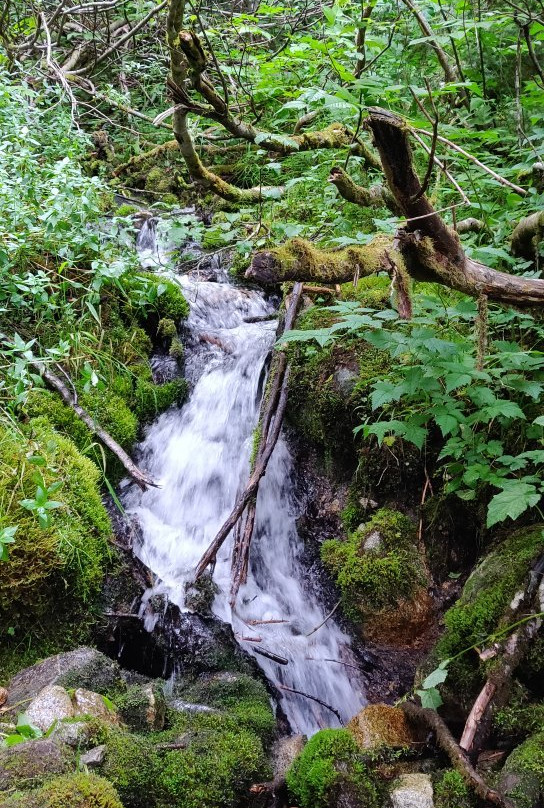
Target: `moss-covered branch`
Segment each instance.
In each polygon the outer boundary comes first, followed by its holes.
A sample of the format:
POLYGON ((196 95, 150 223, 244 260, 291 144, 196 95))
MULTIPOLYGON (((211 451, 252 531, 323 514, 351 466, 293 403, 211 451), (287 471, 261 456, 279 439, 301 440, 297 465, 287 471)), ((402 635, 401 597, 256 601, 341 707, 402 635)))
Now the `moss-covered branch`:
POLYGON ((511 245, 512 253, 517 256, 525 258, 529 260, 534 260, 540 243, 544 240, 544 209, 531 215, 521 220, 513 231, 511 245))
POLYGON ((367 189, 360 185, 356 184, 350 176, 343 168, 336 166, 331 171, 328 180, 331 184, 335 185, 342 197, 352 203, 364 207, 386 207, 396 214, 401 213, 392 194, 385 188, 381 185, 374 185, 367 189))

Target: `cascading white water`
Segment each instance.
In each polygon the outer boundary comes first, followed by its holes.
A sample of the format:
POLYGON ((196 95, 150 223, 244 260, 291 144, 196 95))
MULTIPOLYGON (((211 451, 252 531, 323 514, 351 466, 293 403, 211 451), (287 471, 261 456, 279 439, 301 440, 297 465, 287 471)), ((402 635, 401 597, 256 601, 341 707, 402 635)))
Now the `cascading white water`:
MULTIPOLYGON (((245 320, 273 313, 273 308, 259 292, 230 285, 225 278, 220 282, 200 282, 183 275, 177 277, 191 308, 187 325, 189 336, 186 372, 194 387, 186 405, 166 411, 149 429, 140 448, 144 465, 162 487, 142 492, 134 486, 124 495, 126 511, 136 516, 142 528, 143 544, 135 550, 160 580, 160 590, 183 609, 186 582, 192 580, 196 564, 230 512, 238 495, 247 481, 253 431, 256 424, 265 375, 265 363, 275 339, 276 321, 249 322, 245 320)), ((340 725, 335 713, 318 702, 331 706, 345 723, 365 704, 361 681, 347 638, 332 618, 311 634, 327 615, 308 579, 300 559, 303 548, 296 529, 297 505, 292 494, 294 470, 287 442, 280 437, 259 490, 248 581, 240 590, 234 611, 229 606, 231 536, 219 551, 213 575, 218 591, 212 608, 219 618, 230 623, 241 646, 254 655, 271 683, 308 694, 319 701, 282 689, 282 707, 295 731, 310 734, 323 727, 340 725), (260 649, 288 660, 285 666, 257 653, 260 649)), ((155 241, 153 225, 148 222, 139 236, 139 248, 146 265, 164 263, 160 248, 155 241)))

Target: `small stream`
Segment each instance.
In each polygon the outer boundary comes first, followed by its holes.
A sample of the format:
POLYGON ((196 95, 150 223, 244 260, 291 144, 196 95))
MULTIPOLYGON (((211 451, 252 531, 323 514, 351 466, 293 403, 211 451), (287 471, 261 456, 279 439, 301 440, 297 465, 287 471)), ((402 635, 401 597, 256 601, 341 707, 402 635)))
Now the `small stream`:
MULTIPOLYGON (((267 361, 275 340, 276 320, 246 322, 252 318, 274 314, 274 306, 261 292, 233 285, 220 270, 217 281, 199 280, 195 273, 176 276, 191 307, 187 324, 185 372, 192 390, 188 403, 163 413, 148 430, 139 448, 140 460, 162 487, 141 492, 136 486, 129 487, 124 496, 125 508, 140 524, 143 540, 136 553, 161 581, 147 596, 160 592, 184 609, 185 584, 193 579, 195 566, 231 510, 248 477, 252 439, 266 377, 267 361)), ((218 617, 231 624, 239 644, 252 655, 282 695, 282 707, 294 731, 310 735, 321 728, 340 725, 336 714, 318 701, 331 706, 346 723, 365 703, 363 687, 350 647, 350 639, 330 617, 316 632, 312 631, 326 619, 326 610, 302 565, 303 546, 295 528, 299 507, 293 493, 296 470, 286 440, 281 436, 259 489, 256 521, 248 580, 240 590, 234 611, 229 604, 231 535, 219 552, 212 576, 218 590, 212 608, 218 617), (288 661, 281 665, 257 652, 267 651, 288 661), (299 690, 320 701, 290 692, 299 690)), ((161 266, 163 250, 152 220, 144 223, 138 239, 138 248, 143 266, 161 266)))

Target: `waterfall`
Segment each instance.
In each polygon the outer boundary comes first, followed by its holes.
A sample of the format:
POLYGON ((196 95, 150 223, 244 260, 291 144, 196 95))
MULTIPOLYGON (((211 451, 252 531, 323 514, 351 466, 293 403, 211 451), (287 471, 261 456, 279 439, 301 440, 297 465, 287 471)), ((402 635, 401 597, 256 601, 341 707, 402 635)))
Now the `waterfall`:
MULTIPOLYGON (((139 449, 143 463, 161 487, 142 492, 133 485, 124 496, 125 509, 139 521, 144 541, 135 551, 157 576, 170 600, 184 609, 185 584, 193 579, 195 566, 231 510, 248 477, 253 432, 256 425, 266 373, 266 363, 275 339, 276 321, 246 322, 253 318, 273 314, 274 308, 260 292, 232 285, 224 276, 217 282, 199 281, 186 275, 176 276, 191 307, 186 327, 188 335, 186 373, 193 390, 185 406, 168 410, 149 428, 139 449)), ((254 656, 269 680, 280 689, 281 705, 294 731, 310 735, 321 728, 341 725, 331 706, 346 723, 365 703, 362 682, 350 648, 349 638, 330 617, 317 631, 311 632, 324 621, 327 613, 301 562, 303 547, 295 526, 299 508, 292 492, 296 470, 286 440, 280 437, 259 490, 248 580, 240 589, 234 611, 229 604, 231 536, 219 551, 212 577, 218 589, 212 609, 219 618, 231 624, 239 644, 254 656), (263 650, 288 660, 283 665, 259 654, 263 650), (290 691, 299 690, 317 701, 290 691)), ((145 221, 138 242, 146 260, 162 264, 161 246, 156 244, 154 224, 145 221)))

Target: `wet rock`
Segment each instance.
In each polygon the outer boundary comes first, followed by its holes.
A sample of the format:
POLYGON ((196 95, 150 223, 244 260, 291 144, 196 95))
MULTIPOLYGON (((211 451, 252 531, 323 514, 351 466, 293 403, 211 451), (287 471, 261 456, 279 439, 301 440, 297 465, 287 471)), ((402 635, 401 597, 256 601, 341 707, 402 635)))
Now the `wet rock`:
POLYGON ((368 616, 365 621, 363 631, 366 639, 381 645, 386 645, 400 647, 408 647, 425 640, 425 635, 434 625, 434 605, 431 597, 426 589, 422 588, 415 592, 412 598, 401 600, 395 608, 382 610, 368 616))
POLYGON ((433 797, 433 789, 430 775, 418 773, 416 774, 405 774, 400 776, 393 786, 390 792, 390 797, 392 808, 433 808, 434 804, 433 797))
POLYGON ((74 715, 89 716, 94 718, 98 718, 107 723, 114 724, 119 723, 117 713, 107 705, 102 695, 79 687, 74 693, 73 702, 74 715))
POLYGON ((32 700, 27 709, 26 713, 29 723, 37 727, 45 733, 56 721, 60 721, 67 718, 71 718, 74 714, 74 707, 68 693, 64 688, 57 685, 51 685, 46 687, 32 700))
POLYGON ((106 691, 116 684, 121 678, 120 666, 95 649, 84 647, 72 651, 56 655, 21 671, 12 678, 8 685, 8 705, 14 705, 34 698, 41 690, 50 685, 58 684, 68 688, 76 686, 85 687, 91 687, 96 691, 106 691))
POLYGON ((106 745, 102 745, 95 747, 84 754, 80 758, 80 764, 88 767, 89 768, 97 767, 101 766, 105 759, 106 755, 106 745))
POLYGON ((301 752, 306 742, 306 737, 300 734, 285 737, 278 739, 274 744, 271 751, 271 763, 274 776, 274 783, 284 782, 286 773, 289 768, 295 759, 301 752))
POLYGON ((74 763, 73 753, 67 748, 48 739, 43 739, 30 740, 5 749, 0 750, 0 791, 11 789, 30 788, 39 786, 48 776, 64 774, 72 770, 74 763))
POLYGON ((420 740, 414 733, 409 724, 403 711, 399 708, 384 704, 372 704, 362 709, 349 723, 347 727, 361 749, 378 749, 383 747, 398 748, 408 747, 420 740))

